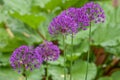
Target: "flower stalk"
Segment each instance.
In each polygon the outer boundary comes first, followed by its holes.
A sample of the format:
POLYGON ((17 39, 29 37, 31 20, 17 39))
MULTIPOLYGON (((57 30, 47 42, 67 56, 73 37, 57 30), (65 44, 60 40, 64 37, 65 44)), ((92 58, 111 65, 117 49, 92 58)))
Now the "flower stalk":
POLYGON ((88 70, 89 66, 88 63, 89 65, 89 60, 91 49, 91 22, 90 22, 89 35, 88 47, 89 46, 87 57, 87 64, 86 71, 85 80, 87 80, 88 74, 88 70))
POLYGON ((49 80, 48 73, 48 62, 46 60, 46 80, 49 80))
POLYGON ((63 41, 64 53, 64 80, 66 80, 66 54, 65 41, 65 35, 63 35, 63 41))
POLYGON ((73 55, 72 56, 73 52, 73 32, 71 36, 71 40, 72 50, 71 48, 72 52, 71 50, 71 55, 70 68, 70 80, 72 80, 72 67, 73 59, 72 61, 73 55))
POLYGON ((22 75, 24 76, 25 80, 27 80, 27 78, 25 66, 24 67, 22 75))

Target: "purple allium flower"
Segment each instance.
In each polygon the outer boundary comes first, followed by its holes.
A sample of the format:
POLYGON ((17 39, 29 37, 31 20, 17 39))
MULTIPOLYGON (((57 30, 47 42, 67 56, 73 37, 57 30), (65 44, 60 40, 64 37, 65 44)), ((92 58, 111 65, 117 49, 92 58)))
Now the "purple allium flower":
POLYGON ((18 69, 19 73, 21 68, 22 70, 23 68, 27 70, 32 70, 34 68, 39 68, 42 63, 42 59, 41 55, 35 52, 34 50, 27 46, 23 45, 23 46, 18 47, 20 48, 15 49, 15 50, 11 56, 10 59, 11 66, 15 69, 18 69))
POLYGON ((54 61, 58 59, 60 54, 60 50, 59 50, 58 46, 54 45, 52 42, 44 41, 44 43, 39 45, 35 50, 37 52, 41 55, 42 55, 43 60, 46 61, 54 61))
POLYGON ((95 23, 104 22, 105 18, 105 15, 103 10, 99 4, 92 2, 90 2, 88 3, 83 6, 84 10, 88 16, 91 23, 91 21, 94 21, 95 23))
POLYGON ((91 25, 89 24, 90 22, 89 18, 86 13, 83 6, 83 8, 76 8, 70 7, 72 8, 68 8, 68 9, 64 11, 64 15, 65 14, 70 17, 74 19, 74 20, 77 24, 77 27, 82 29, 85 30, 87 26, 91 25))
POLYGON ((61 14, 54 18, 50 24, 48 29, 50 34, 53 35, 60 34, 58 33, 65 34, 69 34, 76 33, 78 28, 78 26, 74 19, 72 17, 68 16, 67 15, 64 10, 61 14))

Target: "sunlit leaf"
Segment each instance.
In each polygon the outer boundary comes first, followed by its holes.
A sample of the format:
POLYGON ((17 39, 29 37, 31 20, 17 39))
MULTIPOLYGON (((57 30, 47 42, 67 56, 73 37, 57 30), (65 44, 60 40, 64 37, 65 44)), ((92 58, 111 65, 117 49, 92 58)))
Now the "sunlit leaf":
POLYGON ((20 15, 19 13, 13 13, 15 14, 11 14, 11 15, 19 20, 23 21, 25 23, 31 27, 35 29, 37 29, 41 22, 45 20, 45 17, 41 15, 37 15, 31 14, 20 15))
MULTIPOLYGON (((73 80, 85 80, 86 71, 87 63, 88 62, 83 61, 80 61, 76 62, 73 66, 72 72, 73 76, 73 80)), ((93 80, 95 78, 97 71, 97 69, 94 63, 88 63, 89 68, 88 69, 88 80, 93 80)))

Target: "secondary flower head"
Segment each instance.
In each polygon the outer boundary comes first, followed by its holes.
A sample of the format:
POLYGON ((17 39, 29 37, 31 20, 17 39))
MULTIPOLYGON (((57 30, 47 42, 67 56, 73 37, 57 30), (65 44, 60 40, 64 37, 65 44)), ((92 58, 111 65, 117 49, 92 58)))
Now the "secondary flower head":
POLYGON ((58 59, 60 54, 60 50, 59 50, 58 46, 54 45, 52 42, 44 41, 44 43, 39 45, 35 50, 37 52, 41 55, 42 55, 43 60, 46 61, 54 61, 58 59))
POLYGON ((58 33, 65 34, 70 34, 78 32, 77 31, 77 27, 78 29, 77 25, 78 26, 74 19, 72 17, 68 16, 67 15, 64 10, 61 14, 54 18, 50 24, 48 29, 50 34, 53 35, 60 34, 58 33))
MULTIPOLYGON (((78 27, 84 30, 85 30, 87 26, 89 26, 90 21, 88 17, 85 13, 83 6, 82 8, 69 8, 67 11, 69 12, 67 13, 71 13, 72 12, 72 17, 74 18, 78 25, 78 27), (73 15, 74 15, 74 16, 73 17, 73 15)), ((68 14, 70 15, 71 15, 71 14, 68 14)))
POLYGON ((84 10, 88 16, 90 21, 94 21, 95 23, 104 22, 105 18, 105 15, 103 10, 99 4, 92 2, 90 2, 88 3, 83 6, 84 10))
POLYGON ((90 21, 88 17, 85 13, 85 12, 84 8, 74 8, 70 7, 72 8, 68 8, 66 11, 67 16, 69 16, 74 19, 77 24, 78 28, 80 28, 84 30, 85 30, 87 26, 89 26, 90 21))
POLYGON ((15 50, 11 56, 10 59, 11 66, 15 69, 18 69, 19 73, 20 71, 20 70, 24 68, 24 69, 29 70, 27 69, 32 70, 34 68, 39 68, 42 62, 42 59, 41 55, 40 55, 34 51, 34 50, 27 46, 23 45, 23 46, 18 47, 20 48, 15 49, 15 50))

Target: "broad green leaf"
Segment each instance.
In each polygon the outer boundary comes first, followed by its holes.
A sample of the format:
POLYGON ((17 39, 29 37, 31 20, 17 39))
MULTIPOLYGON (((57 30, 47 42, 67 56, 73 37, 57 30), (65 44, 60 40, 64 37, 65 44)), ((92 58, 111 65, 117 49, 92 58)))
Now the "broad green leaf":
POLYGON ((10 50, 10 52, 14 50, 14 49, 18 47, 22 44, 26 44, 24 41, 20 39, 15 37, 16 38, 11 38, 8 34, 6 30, 4 28, 0 28, 0 38, 1 36, 0 41, 0 51, 5 52, 9 52, 10 50))
POLYGON ((0 23, 5 22, 6 21, 8 17, 7 13, 3 12, 0 8, 0 23))
MULTIPOLYGON (((116 41, 120 36, 119 33, 120 27, 119 26, 120 24, 116 24, 116 21, 117 21, 118 21, 119 18, 117 17, 117 20, 116 19, 115 16, 115 10, 113 6, 109 4, 111 4, 112 3, 105 2, 105 4, 104 4, 100 2, 99 2, 103 9, 104 9, 106 18, 105 17, 105 22, 103 23, 93 25, 98 28, 94 31, 96 32, 91 33, 94 35, 92 35, 94 43, 94 45, 98 45, 96 46, 100 45, 104 47, 107 46, 112 46, 117 44, 116 41)), ((120 12, 120 7, 119 9, 118 7, 117 13, 116 17, 117 15, 118 17, 120 12)))
POLYGON ((13 70, 13 69, 5 67, 3 68, 0 67, 0 80, 20 80, 20 77, 22 77, 22 75, 13 70))
POLYGON ((49 74, 52 75, 52 79, 55 80, 64 80, 64 69, 61 67, 54 66, 50 66, 48 69, 49 74))
POLYGON ((49 61, 48 63, 52 65, 57 65, 64 66, 64 59, 61 55, 58 59, 59 60, 53 61, 49 61))
POLYGON ((3 0, 0 0, 0 5, 3 5, 4 4, 3 0))
POLYGON ((55 10, 54 9, 62 4, 62 0, 51 0, 45 5, 45 9, 49 11, 55 10), (56 4, 53 4, 54 3, 56 4))
POLYGON ((25 14, 29 12, 31 7, 31 2, 32 4, 31 0, 4 0, 5 5, 4 3, 4 5, 5 9, 11 12, 19 12, 21 14, 25 14))
POLYGON ((35 69, 32 71, 28 71, 29 75, 28 76, 28 80, 42 80, 43 76, 44 74, 45 76, 44 67, 42 64, 40 67, 40 69, 35 69))
POLYGON ((33 45, 35 43, 40 43, 42 39, 40 37, 36 31, 35 33, 35 30, 30 27, 27 26, 22 22, 16 19, 10 18, 9 19, 7 22, 7 24, 14 34, 15 36, 16 37, 24 41, 29 45, 33 45))
MULTIPOLYGON (((74 36, 73 39, 73 44, 76 45, 80 43, 81 41, 79 37, 74 36)), ((72 39, 72 36, 70 35, 66 37, 65 43, 71 45, 72 45, 71 43, 72 39)))
POLYGON ((88 39, 84 40, 85 39, 81 40, 81 43, 79 45, 75 46, 74 50, 75 49, 76 49, 75 52, 77 52, 84 53, 88 51, 89 47, 88 43, 88 39))
POLYGON ((0 28, 0 48, 4 48, 8 43, 8 38, 10 38, 7 32, 4 28, 0 28))
POLYGON ((33 0, 32 4, 33 2, 33 6, 41 6, 39 7, 44 8, 46 4, 50 1, 52 0, 33 0))
POLYGON ((9 59, 11 55, 12 54, 7 52, 5 53, 6 52, 0 54, 0 62, 1 60, 0 66, 8 66, 10 64, 9 59))
POLYGON ((21 15, 18 13, 13 13, 15 14, 11 14, 11 15, 19 20, 23 21, 25 23, 34 29, 37 29, 41 22, 45 20, 45 17, 42 15, 28 14, 21 15))
POLYGON ((67 60, 72 61, 70 60, 74 61, 78 59, 81 55, 81 53, 72 53, 72 57, 71 59, 71 54, 67 54, 67 60))
POLYGON ((112 46, 118 44, 116 42, 117 38, 118 40, 120 36, 119 34, 120 28, 117 24, 117 26, 113 23, 109 23, 108 25, 104 26, 98 26, 98 27, 94 32, 92 36, 93 37, 94 45, 108 46, 112 46))
POLYGON ((110 77, 102 77, 97 80, 115 80, 110 77))
MULTIPOLYGON (((0 66, 0 80, 25 80, 25 79, 22 74, 23 73, 18 73, 17 70, 13 70, 11 66, 11 68, 7 67, 9 68, 6 67, 2 68, 0 66)), ((28 80, 41 80, 42 79, 42 75, 44 75, 44 70, 42 66, 40 69, 36 69, 32 71, 27 71, 28 74, 27 75, 28 80)))
MULTIPOLYGON (((77 62, 72 66, 73 68, 72 67, 73 80, 85 80, 86 71, 87 63, 88 62, 83 61, 79 61, 77 62)), ((88 63, 88 79, 86 80, 93 80, 95 77, 97 73, 97 69, 94 63, 88 63)))
POLYGON ((113 46, 111 46, 105 47, 106 52, 108 52, 115 55, 116 56, 120 56, 120 44, 118 43, 117 45, 113 46))
POLYGON ((119 80, 120 72, 120 70, 117 71, 112 73, 111 78, 112 76, 113 80, 119 80))
POLYGON ((63 3, 62 7, 64 7, 66 9, 74 5, 74 7, 80 7, 84 5, 88 0, 80 0, 82 1, 78 0, 73 0, 75 1, 71 0, 65 0, 63 3))

